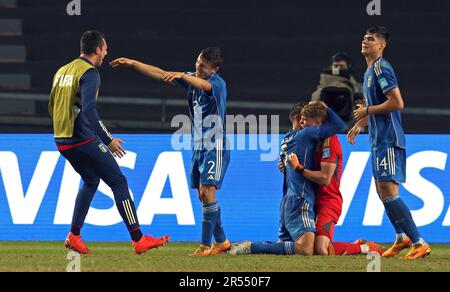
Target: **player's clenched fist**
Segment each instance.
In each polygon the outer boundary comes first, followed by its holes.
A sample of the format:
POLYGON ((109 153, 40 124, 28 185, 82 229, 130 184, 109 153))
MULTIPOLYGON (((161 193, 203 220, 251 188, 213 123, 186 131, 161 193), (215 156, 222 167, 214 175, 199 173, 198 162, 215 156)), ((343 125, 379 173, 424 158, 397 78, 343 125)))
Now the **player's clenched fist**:
POLYGON ((295 171, 301 174, 305 170, 304 165, 302 165, 299 161, 297 155, 294 153, 292 153, 287 156, 287 160, 288 164, 290 164, 295 171))

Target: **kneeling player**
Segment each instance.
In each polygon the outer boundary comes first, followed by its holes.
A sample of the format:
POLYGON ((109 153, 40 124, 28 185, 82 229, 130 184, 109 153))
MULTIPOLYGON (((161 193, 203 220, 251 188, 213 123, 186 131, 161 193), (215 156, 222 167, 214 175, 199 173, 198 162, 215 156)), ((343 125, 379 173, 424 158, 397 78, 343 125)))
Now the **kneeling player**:
MULTIPOLYGON (((314 251, 315 225, 315 214, 313 209, 314 203, 314 185, 302 175, 304 168, 287 167, 284 175, 283 198, 281 204, 281 213, 279 235, 279 243, 263 242, 246 242, 233 246, 230 251, 230 255, 247 254, 276 254, 289 255, 293 254, 308 255, 312 255, 314 251)), ((323 125, 303 128, 298 118, 301 108, 298 104, 292 108, 290 116, 293 124, 293 130, 288 133, 284 138, 282 142, 282 155, 285 160, 292 156, 301 158, 303 164, 312 169, 313 154, 314 146, 318 141, 337 133, 345 128, 345 123, 330 109, 323 102, 315 102, 304 106, 314 112, 321 108, 323 115, 321 118, 328 118, 328 122, 323 125)))
MULTIPOLYGON (((342 208, 342 197, 339 189, 342 172, 342 165, 343 157, 341 145, 337 136, 333 135, 317 143, 314 152, 314 170, 304 169, 303 176, 307 179, 315 183, 315 203, 314 207, 316 214, 316 228, 314 248, 314 253, 320 255, 341 255, 366 254, 372 251, 382 254, 383 252, 381 245, 360 239, 353 243, 337 242, 331 242, 334 234, 334 226, 338 223, 342 208)), ((301 115, 294 117, 302 123, 305 127, 316 126, 320 126, 326 113, 323 109, 314 107, 306 107, 301 110, 301 115)), ((288 161, 294 168, 303 167, 298 161, 297 155, 293 154, 289 157, 288 161)), ((280 165, 281 168, 285 165, 280 165)))

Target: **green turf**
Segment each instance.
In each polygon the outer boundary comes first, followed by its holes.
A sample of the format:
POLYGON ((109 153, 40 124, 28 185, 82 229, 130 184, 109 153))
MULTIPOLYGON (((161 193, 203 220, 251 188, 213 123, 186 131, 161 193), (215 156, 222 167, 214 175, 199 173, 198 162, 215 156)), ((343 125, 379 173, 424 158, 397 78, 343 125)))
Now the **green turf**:
MULTIPOLYGON (((93 252, 91 255, 81 256, 81 271, 220 271, 238 271, 242 272, 267 271, 277 272, 282 271, 356 271, 363 272, 367 270, 368 259, 364 256, 341 256, 327 257, 315 256, 311 257, 291 256, 256 255, 235 256, 221 255, 210 257, 189 257, 188 254, 196 248, 196 243, 170 243, 164 247, 150 251, 142 255, 134 255, 130 244, 122 242, 98 242, 87 244, 93 252)), ((64 248, 62 242, 0 242, 0 271, 65 271, 70 260, 67 260, 68 250, 64 248)), ((450 271, 450 245, 432 245, 433 252, 431 256, 424 259, 413 261, 405 261, 397 258, 391 259, 381 259, 381 271, 450 271)))

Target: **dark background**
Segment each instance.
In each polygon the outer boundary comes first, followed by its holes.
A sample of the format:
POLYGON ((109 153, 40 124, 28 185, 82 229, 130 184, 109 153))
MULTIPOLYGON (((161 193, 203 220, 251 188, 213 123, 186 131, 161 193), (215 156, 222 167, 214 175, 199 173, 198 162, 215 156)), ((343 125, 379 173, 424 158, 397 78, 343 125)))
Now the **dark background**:
POLYGON ((125 56, 138 59, 169 70, 192 70, 199 51, 207 46, 221 46, 225 55, 225 63, 220 73, 228 84, 228 114, 253 114, 280 115, 281 130, 286 130, 289 125, 287 115, 291 104, 308 99, 317 86, 321 69, 329 65, 331 55, 343 50, 352 57, 355 76, 361 83, 366 64, 360 53, 361 40, 367 26, 382 25, 389 27, 391 38, 385 55, 396 71, 405 104, 403 115, 405 130, 409 133, 449 133, 450 127, 450 0, 421 1, 401 0, 381 0, 381 16, 368 16, 365 9, 370 0, 267 1, 263 0, 219 1, 193 0, 146 1, 142 0, 112 1, 102 0, 81 0, 81 16, 68 16, 65 9, 70 0, 0 0, 0 20, 17 20, 21 27, 17 29, 9 22, 9 34, 5 24, 0 32, 0 65, 0 132, 51 132, 51 124, 47 112, 47 99, 53 76, 57 69, 79 55, 79 39, 83 31, 93 28, 102 31, 106 36, 110 51, 100 72, 102 79, 99 101, 99 113, 113 132, 170 132, 170 120, 173 115, 187 113, 187 105, 170 100, 185 100, 185 92, 181 89, 153 81, 127 69, 112 70, 107 63, 117 57, 125 56), (113 103, 108 97, 120 97, 113 103))

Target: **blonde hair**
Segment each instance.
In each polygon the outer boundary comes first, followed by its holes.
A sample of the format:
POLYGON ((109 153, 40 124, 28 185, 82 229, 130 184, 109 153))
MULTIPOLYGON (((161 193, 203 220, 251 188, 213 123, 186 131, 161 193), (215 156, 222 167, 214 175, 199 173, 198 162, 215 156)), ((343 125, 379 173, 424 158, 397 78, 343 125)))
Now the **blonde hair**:
POLYGON ((312 102, 303 107, 301 114, 303 116, 313 118, 318 118, 323 122, 325 122, 327 118, 327 107, 321 102, 312 102))

